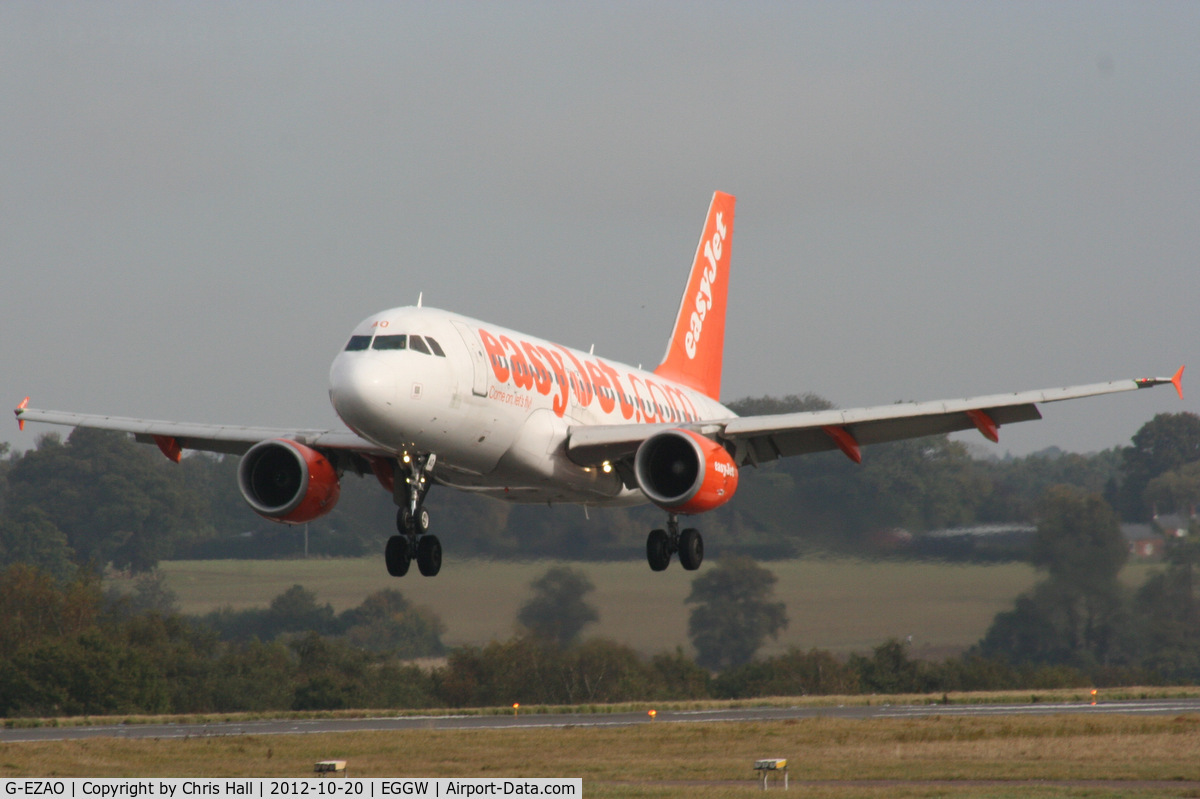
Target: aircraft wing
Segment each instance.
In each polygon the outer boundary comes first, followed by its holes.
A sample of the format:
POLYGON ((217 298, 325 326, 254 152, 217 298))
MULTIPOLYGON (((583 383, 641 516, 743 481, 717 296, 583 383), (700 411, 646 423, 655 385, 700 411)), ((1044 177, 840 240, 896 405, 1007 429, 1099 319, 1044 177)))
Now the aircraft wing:
POLYGON ((170 457, 178 459, 167 450, 187 449, 241 455, 260 441, 279 438, 293 440, 319 450, 333 450, 384 456, 392 454, 347 430, 311 430, 184 423, 34 409, 26 407, 27 400, 15 410, 19 423, 30 421, 68 426, 110 430, 131 433, 141 443, 155 443, 170 457))
POLYGON ((573 426, 569 430, 568 453, 572 460, 582 465, 592 466, 631 457, 643 440, 662 430, 677 428, 690 429, 727 445, 740 465, 755 464, 788 456, 839 449, 856 461, 861 460, 860 446, 971 429, 977 429, 992 441, 998 440, 998 429, 1006 424, 1041 419, 1037 404, 1143 389, 1166 383, 1174 384, 1181 397, 1182 366, 1172 378, 1147 378, 961 399, 896 404, 863 408, 743 417, 684 424, 573 426))

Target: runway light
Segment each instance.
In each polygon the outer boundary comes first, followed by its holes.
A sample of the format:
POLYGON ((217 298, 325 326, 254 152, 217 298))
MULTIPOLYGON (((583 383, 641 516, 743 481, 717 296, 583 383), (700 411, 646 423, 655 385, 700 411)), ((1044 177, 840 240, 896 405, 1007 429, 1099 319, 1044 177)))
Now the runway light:
POLYGON ((649 718, 653 721, 656 719, 657 712, 653 709, 652 709, 648 711, 649 718))
POLYGON ((514 716, 515 717, 518 715, 519 703, 513 703, 512 708, 513 706, 514 716))
POLYGON ((1092 689, 1091 692, 1092 702, 1091 700, 1091 705, 1095 706, 1097 703, 1097 689, 1092 689))

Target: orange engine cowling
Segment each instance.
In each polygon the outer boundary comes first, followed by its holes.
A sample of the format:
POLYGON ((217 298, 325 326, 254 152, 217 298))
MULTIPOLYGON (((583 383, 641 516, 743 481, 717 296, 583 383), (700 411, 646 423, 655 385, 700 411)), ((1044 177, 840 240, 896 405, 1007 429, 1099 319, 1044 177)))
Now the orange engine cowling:
POLYGON ((305 523, 328 513, 334 508, 340 495, 340 484, 336 470, 322 454, 297 442, 284 439, 261 441, 245 453, 238 468, 238 483, 243 497, 256 513, 271 520, 291 524, 305 523))
POLYGON ((738 468, 731 456, 720 444, 693 432, 676 429, 662 432, 648 438, 638 447, 634 462, 635 477, 643 493, 658 506, 670 512, 692 514, 711 510, 729 501, 737 490, 738 468))

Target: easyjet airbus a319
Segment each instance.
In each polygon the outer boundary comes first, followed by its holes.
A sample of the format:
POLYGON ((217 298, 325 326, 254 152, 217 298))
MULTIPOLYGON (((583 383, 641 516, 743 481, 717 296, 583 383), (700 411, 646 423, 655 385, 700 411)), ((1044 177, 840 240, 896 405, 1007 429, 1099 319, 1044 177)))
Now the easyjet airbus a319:
POLYGON ((373 475, 397 502, 397 532, 385 544, 386 569, 394 576, 406 575, 414 558, 422 575, 439 572, 443 553, 423 503, 434 484, 514 502, 617 506, 652 502, 665 512, 665 526, 649 533, 645 552, 652 570, 665 570, 676 553, 685 570, 700 567, 704 545, 697 529, 680 527, 680 519, 714 509, 734 499, 741 469, 781 457, 837 449, 858 462, 864 445, 975 428, 994 442, 1002 425, 1041 418, 1036 404, 1173 384, 1181 394, 1182 367, 1171 378, 1148 378, 973 398, 740 418, 719 402, 735 197, 717 191, 714 195, 662 362, 652 373, 479 320, 423 306, 395 308, 371 315, 355 328, 331 366, 329 398, 347 430, 275 429, 178 423, 37 410, 24 401, 16 411, 18 420, 125 431, 177 461, 186 449, 242 455, 237 477, 242 495, 255 512, 277 522, 302 524, 332 511, 343 474, 373 475))

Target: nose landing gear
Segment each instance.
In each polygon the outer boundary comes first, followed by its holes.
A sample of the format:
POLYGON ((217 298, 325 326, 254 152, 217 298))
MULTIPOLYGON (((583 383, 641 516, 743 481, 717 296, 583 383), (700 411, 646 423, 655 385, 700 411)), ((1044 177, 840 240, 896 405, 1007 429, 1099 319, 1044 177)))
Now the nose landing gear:
POLYGON ((389 574, 398 578, 408 573, 413 557, 417 560, 418 569, 422 575, 433 577, 440 571, 442 560, 442 548, 437 536, 428 534, 431 515, 422 505, 431 485, 427 476, 436 463, 436 454, 412 456, 405 454, 397 464, 393 485, 393 496, 399 508, 396 521, 398 534, 390 537, 385 548, 385 562, 389 574))

